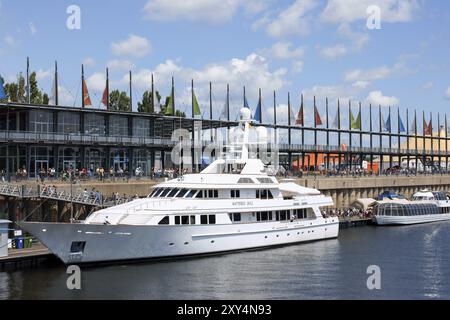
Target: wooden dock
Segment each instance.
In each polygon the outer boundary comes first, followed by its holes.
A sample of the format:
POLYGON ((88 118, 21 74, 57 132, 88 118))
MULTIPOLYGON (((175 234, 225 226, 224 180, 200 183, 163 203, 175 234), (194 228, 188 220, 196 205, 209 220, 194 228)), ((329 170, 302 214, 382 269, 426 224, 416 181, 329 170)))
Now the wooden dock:
POLYGON ((33 244, 32 248, 16 249, 8 249, 8 257, 0 257, 0 269, 5 269, 10 268, 15 269, 21 267, 33 267, 50 260, 55 260, 55 256, 44 246, 41 244, 33 244))

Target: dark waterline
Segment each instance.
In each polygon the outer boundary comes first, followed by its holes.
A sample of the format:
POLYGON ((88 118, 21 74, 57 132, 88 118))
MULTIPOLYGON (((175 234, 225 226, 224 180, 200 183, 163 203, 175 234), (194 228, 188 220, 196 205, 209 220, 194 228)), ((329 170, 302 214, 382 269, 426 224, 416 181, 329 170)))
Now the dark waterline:
POLYGON ((64 267, 28 269, 0 273, 0 299, 450 299, 450 223, 431 224, 400 227, 364 227, 341 230, 338 239, 295 245, 272 249, 185 260, 146 263, 82 269, 82 290, 67 290, 66 285, 67 275, 64 267), (368 290, 366 284, 368 276, 366 270, 369 265, 378 265, 381 269, 381 290, 368 290))

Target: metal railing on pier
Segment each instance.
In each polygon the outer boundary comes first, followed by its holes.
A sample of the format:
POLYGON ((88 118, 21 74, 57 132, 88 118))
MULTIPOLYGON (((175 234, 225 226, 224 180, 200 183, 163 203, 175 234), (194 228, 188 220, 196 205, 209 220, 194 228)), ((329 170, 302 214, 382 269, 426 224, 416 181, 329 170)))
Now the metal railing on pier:
POLYGON ((22 185, 18 185, 6 183, 4 183, 0 185, 0 195, 5 196, 9 196, 21 198, 29 198, 38 196, 38 194, 35 189, 35 188, 27 186, 22 185))

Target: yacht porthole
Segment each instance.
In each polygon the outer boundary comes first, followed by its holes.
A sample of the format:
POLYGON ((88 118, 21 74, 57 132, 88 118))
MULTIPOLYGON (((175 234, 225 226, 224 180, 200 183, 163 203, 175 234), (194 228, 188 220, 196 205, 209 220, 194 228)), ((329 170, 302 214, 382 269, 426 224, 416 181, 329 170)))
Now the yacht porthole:
POLYGON ((288 232, 287 236, 291 235, 289 234, 288 232))
POLYGON ((214 239, 213 241, 212 239, 211 243, 215 243, 214 239))
POLYGON ((300 233, 301 232, 297 232, 298 236, 300 233))
POLYGON ((276 237, 279 237, 279 235, 276 235, 276 237))
POLYGON ((173 246, 175 244, 173 243, 169 243, 169 246, 173 246))
POLYGON ((189 243, 190 242, 185 242, 184 245, 188 245, 189 243))
POLYGON ((265 236, 265 240, 266 239, 269 237, 265 236))

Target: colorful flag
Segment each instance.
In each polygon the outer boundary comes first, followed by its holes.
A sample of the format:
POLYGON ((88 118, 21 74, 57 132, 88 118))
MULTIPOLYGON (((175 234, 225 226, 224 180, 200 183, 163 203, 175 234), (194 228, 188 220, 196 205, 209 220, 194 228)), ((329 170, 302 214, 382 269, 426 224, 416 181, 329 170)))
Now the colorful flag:
POLYGON ((361 130, 361 112, 359 112, 357 117, 356 120, 354 119, 353 114, 350 110, 351 129, 360 130, 361 130))
POLYGON ((428 125, 424 119, 423 124, 423 129, 424 135, 432 135, 432 123, 431 118, 429 122, 428 125))
POLYGON ((92 105, 88 91, 88 89, 85 81, 83 79, 83 87, 84 95, 83 97, 84 101, 84 105, 86 106, 90 105, 91 107, 92 105))
POLYGON ((416 123, 416 117, 414 117, 414 119, 412 123, 412 125, 410 131, 411 134, 416 134, 417 130, 416 123))
POLYGON ((406 132, 406 129, 405 128, 402 120, 400 116, 399 118, 399 132, 402 133, 406 132))
POLYGON ((160 103, 156 94, 156 90, 154 88, 152 93, 153 97, 153 102, 154 104, 153 109, 154 113, 159 113, 161 111, 161 107, 160 103))
POLYGON ((244 108, 246 108, 250 109, 247 99, 244 93, 244 108))
POLYGON ((193 96, 193 117, 197 116, 195 115, 200 115, 200 116, 202 115, 200 109, 197 99, 194 92, 192 92, 193 96))
POLYGON ((165 107, 165 115, 173 115, 174 111, 173 103, 173 99, 172 94, 171 94, 167 103, 165 107))
POLYGON ((260 96, 258 103, 258 105, 257 105, 254 117, 254 120, 260 122, 261 124, 261 98, 260 96))
POLYGON ((302 104, 298 113, 297 118, 295 124, 296 122, 296 125, 304 126, 304 109, 303 104, 302 104))
POLYGON ((319 126, 323 124, 319 113, 316 106, 314 106, 314 111, 315 117, 314 115, 315 122, 315 126, 319 126))
POLYGON ((383 123, 384 129, 385 131, 390 132, 391 132, 391 118, 390 113, 387 120, 384 124, 383 123))
POLYGON ((108 90, 107 86, 106 86, 103 93, 101 103, 107 108, 109 108, 108 103, 108 90))
POLYGON ((339 110, 338 108, 336 115, 336 116, 332 124, 333 129, 334 128, 338 128, 339 126, 339 110))
POLYGON ((2 77, 0 75, 0 99, 5 99, 7 98, 4 88, 3 84, 4 85, 2 77))

